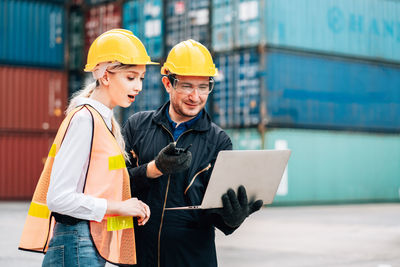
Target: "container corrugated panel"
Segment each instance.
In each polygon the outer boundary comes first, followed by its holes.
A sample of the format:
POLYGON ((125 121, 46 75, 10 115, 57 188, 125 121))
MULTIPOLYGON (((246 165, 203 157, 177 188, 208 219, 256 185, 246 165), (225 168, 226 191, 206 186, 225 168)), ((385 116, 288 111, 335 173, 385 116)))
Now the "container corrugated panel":
POLYGON ((233 150, 258 150, 262 149, 261 135, 260 134, 257 129, 253 128, 245 128, 241 129, 227 129, 225 130, 231 139, 233 147, 233 150))
POLYGON ((254 50, 247 50, 226 54, 220 54, 215 57, 215 64, 219 70, 219 74, 216 78, 215 90, 213 93, 213 119, 222 127, 239 127, 257 125, 260 121, 260 92, 259 63, 259 54, 254 50))
POLYGON ((0 107, 1 111, 0 122, 0 127, 1 131, 50 131, 58 129, 63 117, 63 112, 66 108, 67 90, 67 77, 64 72, 39 69, 8 67, 0 67, 0 107))
POLYGON ((84 47, 84 23, 83 14, 82 10, 78 9, 70 10, 69 19, 69 28, 68 30, 69 34, 68 38, 69 42, 69 48, 68 46, 69 54, 68 65, 70 70, 82 70, 84 65, 83 59, 84 47))
POLYGON ((79 72, 69 72, 68 83, 68 97, 70 97, 75 93, 80 90, 83 89, 84 84, 84 80, 81 73, 79 72))
POLYGON ((400 135, 366 134, 342 132, 289 129, 275 129, 267 132, 265 136, 267 149, 286 148, 293 150, 288 164, 286 176, 273 203, 287 203, 291 204, 368 202, 383 201, 400 201, 400 143, 400 135))
POLYGON ((122 13, 120 3, 110 3, 106 4, 92 7, 87 10, 85 16, 86 20, 85 21, 85 55, 87 55, 89 48, 92 43, 98 36, 106 31, 116 28, 121 28, 121 17, 122 13))
POLYGON ((342 60, 316 56, 283 52, 282 51, 274 52, 270 51, 266 54, 267 70, 266 86, 267 90, 267 111, 270 125, 295 127, 366 130, 371 131, 400 131, 400 69, 380 64, 369 64, 346 60, 342 60))
POLYGON ((212 47, 214 51, 223 51, 233 49, 234 45, 234 30, 233 26, 234 14, 234 7, 231 0, 213 0, 212 3, 212 47))
POLYGON ((234 48, 255 46, 260 43, 262 31, 262 20, 260 10, 262 10, 263 0, 212 0, 212 46, 214 51, 226 51, 234 48))
POLYGON ((166 32, 165 31, 166 39, 166 49, 167 54, 173 46, 182 41, 189 39, 193 39, 201 43, 207 47, 210 47, 210 43, 209 14, 209 8, 210 4, 209 0, 200 0, 196 1, 182 0, 165 0, 166 10, 165 18, 166 32))
POLYGON ((4 64, 52 67, 64 68, 65 14, 64 8, 62 5, 50 2, 44 2, 17 0, 1 0, 0 3, 0 62, 4 64))
POLYGON ((294 2, 290 0, 266 0, 265 33, 267 43, 271 45, 332 53, 390 61, 400 61, 400 2, 389 0, 332 0, 328 1, 314 0, 299 0, 294 2))
POLYGON ((235 59, 235 69, 236 73, 235 82, 235 95, 234 114, 235 122, 233 126, 248 126, 257 125, 260 121, 260 90, 259 65, 259 54, 253 50, 247 50, 234 55, 235 59))
POLYGON ((53 140, 55 135, 22 133, 12 134, 7 134, 0 132, 0 200, 30 200, 32 196, 46 159, 53 140))
POLYGON ((145 78, 143 82, 142 91, 136 96, 134 101, 128 109, 124 109, 122 121, 124 122, 132 115, 137 112, 141 111, 145 111, 154 110, 161 106, 164 102, 164 88, 161 81, 161 77, 160 70, 159 66, 154 66, 148 65, 146 68, 145 78))
POLYGON ((237 47, 244 47, 257 45, 260 41, 261 35, 261 26, 262 24, 260 10, 260 5, 263 0, 238 0, 237 3, 237 11, 238 9, 236 36, 235 42, 237 47))
POLYGON ((213 119, 215 123, 224 128, 234 124, 234 103, 235 95, 234 97, 235 89, 235 74, 234 55, 226 53, 228 54, 219 54, 214 57, 215 64, 218 69, 218 76, 215 77, 215 84, 214 89, 212 93, 213 107, 213 119))
POLYGON ((163 55, 163 6, 161 0, 153 0, 149 1, 139 0, 132 0, 124 3, 122 13, 123 11, 123 20, 122 25, 124 29, 131 30, 144 44, 147 51, 151 58, 161 58, 163 55))

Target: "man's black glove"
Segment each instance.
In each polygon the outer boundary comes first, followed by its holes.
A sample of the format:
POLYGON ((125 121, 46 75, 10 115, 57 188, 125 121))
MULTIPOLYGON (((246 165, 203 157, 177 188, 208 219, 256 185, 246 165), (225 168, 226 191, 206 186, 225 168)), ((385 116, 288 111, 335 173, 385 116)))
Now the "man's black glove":
POLYGON ((237 197, 235 193, 231 188, 226 193, 222 195, 223 209, 219 212, 225 224, 230 227, 235 228, 239 227, 248 216, 261 208, 263 204, 263 200, 258 200, 249 204, 245 188, 241 185, 238 189, 238 193, 237 197))
POLYGON ((188 148, 184 149, 180 148, 176 148, 176 143, 171 143, 163 148, 155 158, 155 164, 158 169, 164 174, 168 174, 177 173, 186 170, 191 165, 192 155, 188 148))

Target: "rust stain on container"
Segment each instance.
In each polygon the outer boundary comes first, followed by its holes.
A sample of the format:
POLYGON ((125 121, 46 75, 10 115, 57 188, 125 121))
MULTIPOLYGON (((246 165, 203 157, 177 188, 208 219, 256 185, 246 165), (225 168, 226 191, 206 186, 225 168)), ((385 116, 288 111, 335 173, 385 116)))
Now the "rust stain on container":
POLYGON ((48 153, 55 136, 55 134, 41 133, 6 133, 2 132, 0 136, 0 200, 30 200, 32 196, 43 167, 44 167, 43 158, 47 158, 48 153))
POLYGON ((0 132, 14 131, 33 132, 53 131, 57 130, 63 118, 63 111, 65 110, 67 102, 67 77, 65 72, 21 67, 0 67, 0 132))

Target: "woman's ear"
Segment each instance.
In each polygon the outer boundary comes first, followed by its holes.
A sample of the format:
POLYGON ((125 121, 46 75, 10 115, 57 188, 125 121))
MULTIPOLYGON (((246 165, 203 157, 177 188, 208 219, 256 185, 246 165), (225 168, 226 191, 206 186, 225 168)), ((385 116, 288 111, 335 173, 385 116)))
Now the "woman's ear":
POLYGON ((162 82, 167 92, 170 93, 171 89, 172 89, 172 85, 170 81, 167 76, 163 76, 162 78, 162 82))
POLYGON ((107 71, 105 71, 103 77, 102 77, 99 79, 101 84, 105 85, 106 86, 110 85, 109 84, 109 76, 107 71))

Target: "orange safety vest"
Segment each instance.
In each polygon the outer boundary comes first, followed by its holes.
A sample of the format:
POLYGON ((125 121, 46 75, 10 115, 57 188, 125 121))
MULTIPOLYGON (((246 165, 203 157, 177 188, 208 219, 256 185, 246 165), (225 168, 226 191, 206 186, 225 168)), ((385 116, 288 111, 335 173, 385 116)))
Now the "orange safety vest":
MULTIPOLYGON (((91 113, 93 120, 92 144, 84 190, 84 194, 115 201, 122 201, 131 198, 129 176, 121 150, 118 144, 99 113, 92 106, 84 105, 78 107, 68 114, 62 123, 55 138, 33 196, 19 245, 19 249, 46 253, 52 234, 55 222, 46 204, 46 200, 54 158, 58 152, 68 128, 69 124, 75 113, 85 108, 91 113)), ((136 264, 136 254, 133 224, 133 218, 129 216, 106 215, 101 222, 90 221, 90 231, 95 246, 101 257, 114 264, 136 264)))

